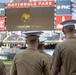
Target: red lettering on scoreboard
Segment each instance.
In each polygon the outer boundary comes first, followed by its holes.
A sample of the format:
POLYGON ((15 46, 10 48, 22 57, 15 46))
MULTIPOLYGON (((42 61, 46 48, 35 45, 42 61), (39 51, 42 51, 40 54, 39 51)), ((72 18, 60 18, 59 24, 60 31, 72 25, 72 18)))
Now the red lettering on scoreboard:
POLYGON ((54 6, 54 1, 50 1, 52 2, 13 2, 7 3, 6 7, 9 8, 15 8, 20 7, 33 6, 54 6))

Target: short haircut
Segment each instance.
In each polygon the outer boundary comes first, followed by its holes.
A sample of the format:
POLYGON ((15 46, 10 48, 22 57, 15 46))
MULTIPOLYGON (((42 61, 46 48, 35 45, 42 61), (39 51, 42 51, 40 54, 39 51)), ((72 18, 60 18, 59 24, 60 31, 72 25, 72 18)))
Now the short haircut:
POLYGON ((44 45, 45 44, 38 44, 38 49, 41 50, 44 45))
POLYGON ((65 33, 73 33, 75 30, 75 26, 74 25, 70 25, 70 26, 63 27, 62 31, 65 33))
POLYGON ((30 43, 34 43, 38 40, 39 36, 38 36, 32 35, 34 36, 30 36, 26 38, 30 43))

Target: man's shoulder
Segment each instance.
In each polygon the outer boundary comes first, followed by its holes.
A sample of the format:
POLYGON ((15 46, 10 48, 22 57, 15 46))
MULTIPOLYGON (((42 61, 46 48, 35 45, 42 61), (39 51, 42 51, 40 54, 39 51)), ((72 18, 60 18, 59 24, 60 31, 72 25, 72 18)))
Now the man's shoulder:
POLYGON ((15 55, 15 57, 25 56, 24 55, 26 56, 27 55, 28 55, 32 54, 36 56, 45 57, 45 55, 41 53, 37 50, 27 50, 27 49, 15 55))
POLYGON ((47 57, 51 58, 52 56, 50 54, 44 53, 47 57))
POLYGON ((45 60, 47 59, 47 56, 45 54, 38 51, 37 51, 35 55, 37 58, 45 60))
POLYGON ((56 45, 57 47, 62 46, 66 44, 68 40, 63 40, 63 42, 61 42, 56 45))
POLYGON ((31 58, 29 57, 33 58, 32 61, 35 57, 37 60, 46 61, 44 62, 48 61, 48 60, 47 56, 42 53, 41 53, 38 51, 32 51, 30 54, 30 51, 24 51, 20 53, 16 55, 15 54, 14 61, 22 61, 20 60, 27 58, 31 58), (24 54, 24 52, 25 52, 25 53, 24 54))

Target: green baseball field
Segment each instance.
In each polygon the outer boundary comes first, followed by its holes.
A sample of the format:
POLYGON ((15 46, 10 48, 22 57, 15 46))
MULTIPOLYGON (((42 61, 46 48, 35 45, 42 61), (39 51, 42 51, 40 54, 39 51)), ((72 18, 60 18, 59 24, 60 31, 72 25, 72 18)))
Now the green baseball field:
POLYGON ((3 61, 4 65, 5 64, 8 74, 10 71, 10 66, 11 68, 12 61, 3 61))

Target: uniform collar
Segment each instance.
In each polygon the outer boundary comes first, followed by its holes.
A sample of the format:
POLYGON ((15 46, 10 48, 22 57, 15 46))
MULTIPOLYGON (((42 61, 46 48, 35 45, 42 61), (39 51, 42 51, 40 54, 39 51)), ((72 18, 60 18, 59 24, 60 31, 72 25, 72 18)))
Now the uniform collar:
POLYGON ((72 36, 70 37, 67 38, 70 39, 76 38, 75 36, 72 36))
POLYGON ((36 50, 38 49, 32 48, 27 48, 27 50, 36 50))

